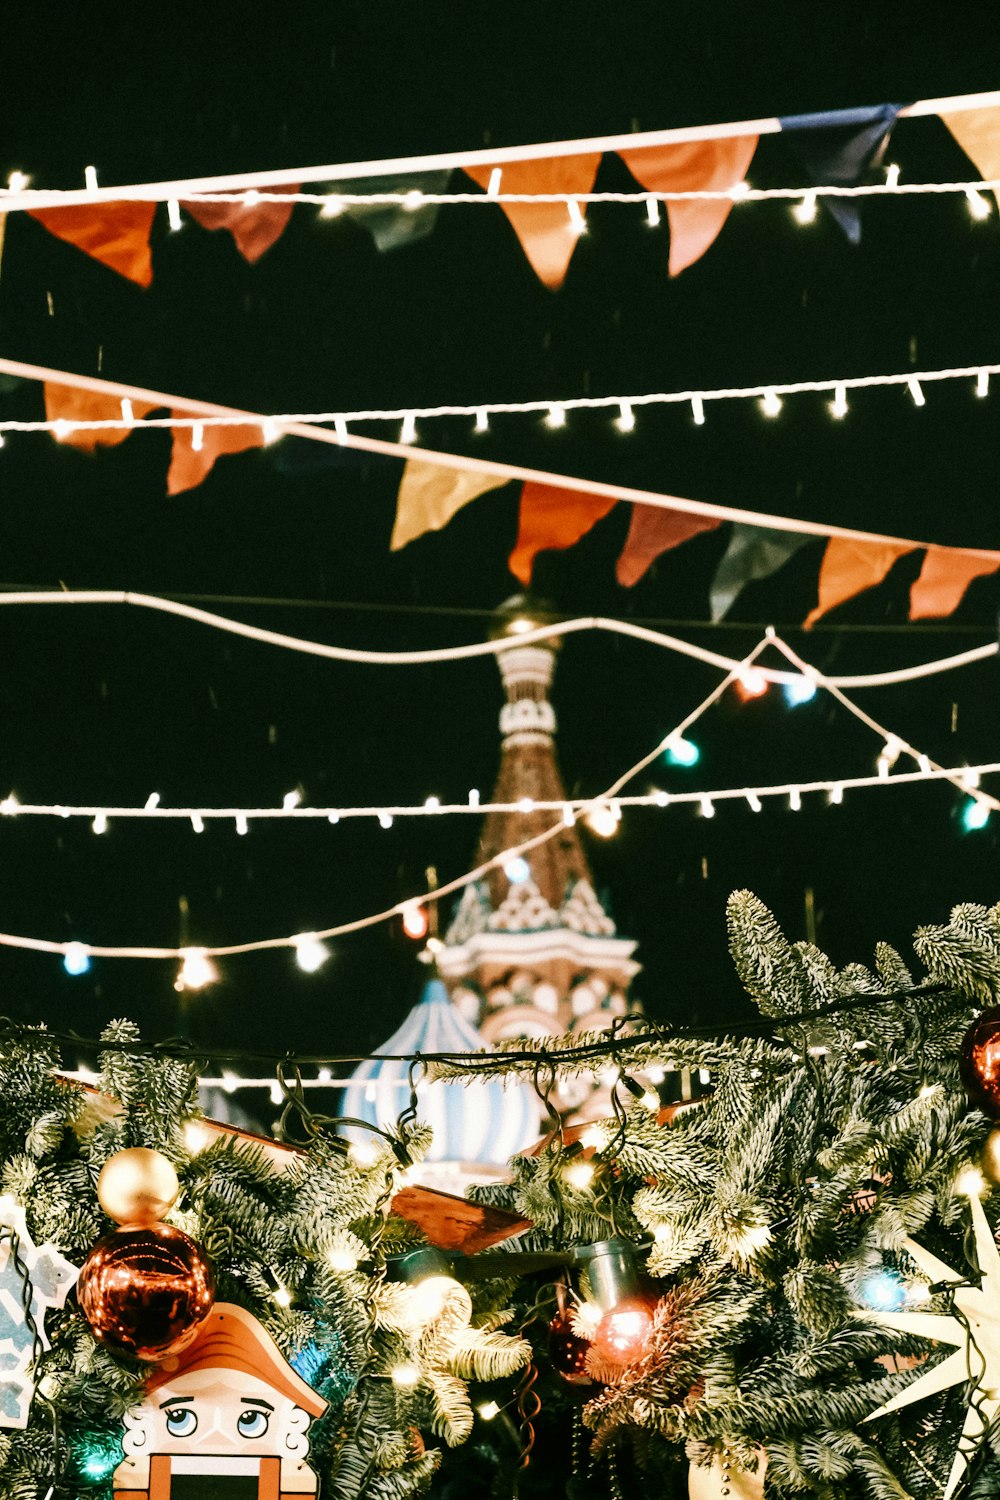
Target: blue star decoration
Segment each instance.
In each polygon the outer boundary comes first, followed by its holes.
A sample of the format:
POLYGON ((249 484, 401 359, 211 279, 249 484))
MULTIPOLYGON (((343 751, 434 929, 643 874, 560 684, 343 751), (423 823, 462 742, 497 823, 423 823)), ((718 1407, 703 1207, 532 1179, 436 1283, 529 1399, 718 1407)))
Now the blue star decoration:
POLYGON ((47 1309, 62 1307, 79 1271, 50 1244, 35 1246, 28 1232, 23 1208, 9 1195, 0 1196, 0 1428, 25 1429, 35 1388, 34 1361, 36 1338, 43 1351, 51 1347, 43 1325, 47 1309))

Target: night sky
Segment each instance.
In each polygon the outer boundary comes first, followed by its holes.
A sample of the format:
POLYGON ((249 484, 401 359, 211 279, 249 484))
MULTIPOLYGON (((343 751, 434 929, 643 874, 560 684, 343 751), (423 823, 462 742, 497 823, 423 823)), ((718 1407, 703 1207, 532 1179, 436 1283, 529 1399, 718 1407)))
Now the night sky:
MULTIPOLYGON (((153 227, 154 285, 143 292, 15 214, 9 218, 0 279, 0 354, 266 412, 611 394, 867 374, 995 360, 1000 261, 998 214, 974 224, 961 196, 869 201, 859 248, 825 215, 800 228, 784 203, 738 207, 702 262, 668 282, 666 226, 650 231, 641 206, 594 205, 562 291, 541 287, 499 210, 446 206, 430 238, 383 256, 360 226, 298 206, 282 239, 255 267, 191 220, 171 235, 162 204, 153 227)), ((0 171, 25 170, 36 187, 77 187, 93 163, 103 185, 532 141, 905 100, 995 87, 994 7, 751 6, 662 3, 402 7, 356 0, 349 4, 284 7, 258 28, 245 6, 168 6, 126 16, 120 7, 35 5, 5 26, 0 171)), ((0 612, 0 789, 25 801, 196 805, 277 804, 292 786, 319 805, 463 799, 495 778, 500 680, 492 660, 407 670, 323 663, 134 610, 99 608, 0 612)), ((341 462, 299 440, 221 461, 200 489, 166 499, 169 434, 147 432, 90 459, 42 435, 11 437, 0 455, 0 580, 5 588, 118 587, 191 599, 244 620, 336 643, 397 650, 478 641, 515 583, 505 563, 517 531, 517 485, 474 502, 445 531, 389 554, 399 463, 341 462)), ((961 900, 996 901, 997 827, 963 835, 950 787, 848 793, 842 807, 722 806, 713 821, 686 810, 634 812, 614 842, 588 841, 597 884, 645 967, 633 990, 656 1018, 711 1020, 741 1012, 725 944, 725 896, 749 885, 800 938, 812 889, 819 941, 838 963, 868 958, 879 937, 899 944, 961 900)), ((818 397, 795 397, 771 423, 750 402, 713 405, 701 429, 682 408, 644 411, 627 437, 603 414, 575 415, 556 433, 531 416, 498 420, 479 438, 465 421, 422 425, 427 445, 711 501, 957 544, 1000 548, 996 462, 1000 394, 978 402, 966 382, 932 387, 921 411, 900 390, 861 392, 838 424, 818 397)), ((394 825, 212 827, 115 824, 100 838, 85 824, 23 818, 0 823, 0 929, 34 936, 122 944, 227 943, 323 927, 379 909, 420 888, 428 864, 447 880, 470 866, 477 830, 470 818, 394 825)), ((372 1047, 396 1025, 420 988, 415 949, 396 924, 342 940, 319 975, 301 975, 288 952, 226 961, 223 980, 178 1013, 173 964, 105 960, 73 980, 55 959, 0 949, 3 1013, 93 1033, 112 1016, 131 1015, 151 1038, 187 1029, 204 1044, 340 1051, 372 1047)), ((930 659, 996 638, 1000 580, 979 580, 948 622, 907 626, 907 592, 920 555, 806 636, 797 629, 814 602, 821 543, 807 545, 777 576, 747 589, 723 627, 708 626, 708 585, 729 537, 726 526, 668 555, 631 591, 613 581, 629 515, 621 505, 572 551, 540 557, 534 584, 559 616, 599 613, 646 621, 738 656, 772 623, 824 671, 867 671, 930 659)), ((567 789, 594 794, 658 741, 718 680, 711 670, 635 642, 577 635, 562 650, 554 693, 567 789)), ((791 711, 775 691, 748 704, 729 694, 699 728, 700 766, 644 776, 637 787, 716 787, 870 773, 879 744, 825 697, 791 711)), ((946 765, 997 757, 998 675, 993 662, 917 684, 857 694, 868 711, 946 765)), ((940 120, 901 121, 888 152, 907 182, 976 176, 940 120)), ((788 138, 763 139, 748 176, 760 188, 805 181, 788 138)), ((26 383, 0 392, 0 416, 40 417, 40 389, 26 383)), ((597 189, 633 186, 619 159, 605 157, 597 189)))

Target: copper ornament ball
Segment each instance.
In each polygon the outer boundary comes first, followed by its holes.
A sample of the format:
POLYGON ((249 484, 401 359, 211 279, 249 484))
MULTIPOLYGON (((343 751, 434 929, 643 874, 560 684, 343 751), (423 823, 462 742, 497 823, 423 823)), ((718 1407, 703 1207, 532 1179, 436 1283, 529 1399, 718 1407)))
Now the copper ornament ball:
POLYGON ((106 1161, 98 1177, 97 1196, 104 1212, 119 1224, 150 1225, 162 1219, 176 1201, 180 1190, 177 1175, 170 1161, 158 1151, 140 1147, 121 1150, 106 1161))
POLYGON ((96 1338, 117 1352, 128 1354, 155 1363, 183 1349, 194 1337, 213 1305, 216 1285, 211 1265, 201 1248, 181 1231, 164 1223, 117 1229, 97 1243, 82 1267, 77 1285, 78 1302, 96 1338))
POLYGON ((970 1027, 963 1040, 960 1055, 960 1073, 971 1103, 995 1120, 1000 1118, 1000 1009, 993 1008, 984 1011, 970 1027))
POLYGON ((567 1312, 558 1312, 550 1325, 547 1347, 548 1356, 554 1372, 569 1385, 589 1386, 595 1383, 587 1371, 587 1361, 591 1347, 590 1342, 574 1333, 570 1317, 567 1312))

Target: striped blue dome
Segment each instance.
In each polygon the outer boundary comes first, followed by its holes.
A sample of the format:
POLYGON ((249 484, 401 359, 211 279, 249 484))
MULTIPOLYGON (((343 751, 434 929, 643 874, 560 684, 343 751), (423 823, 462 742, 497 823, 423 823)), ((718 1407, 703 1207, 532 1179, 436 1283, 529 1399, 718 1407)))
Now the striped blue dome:
MULTIPOLYGON (((538 1138, 540 1109, 534 1092, 528 1085, 491 1079, 466 1084, 449 1081, 426 1082, 418 1092, 418 1119, 433 1129, 433 1142, 425 1160, 432 1163, 455 1162, 501 1166, 538 1138)), ((401 1054, 478 1051, 485 1046, 482 1036, 454 1007, 440 978, 429 979, 419 1000, 397 1031, 375 1051, 379 1054, 401 1054)), ((392 1129, 409 1098, 407 1062, 373 1059, 359 1065, 341 1096, 340 1113, 392 1129)))

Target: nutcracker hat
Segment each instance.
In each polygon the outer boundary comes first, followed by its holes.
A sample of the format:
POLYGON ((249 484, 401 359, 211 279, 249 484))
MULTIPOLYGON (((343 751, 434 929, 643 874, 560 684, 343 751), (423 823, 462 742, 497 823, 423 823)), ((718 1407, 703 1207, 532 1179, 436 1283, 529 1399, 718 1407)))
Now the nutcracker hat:
POLYGON ((178 1355, 161 1363, 146 1380, 146 1391, 150 1393, 186 1374, 201 1369, 224 1369, 237 1371, 261 1380, 316 1418, 326 1411, 328 1403, 309 1386, 287 1362, 272 1338, 249 1312, 235 1304, 216 1303, 190 1345, 178 1355))

